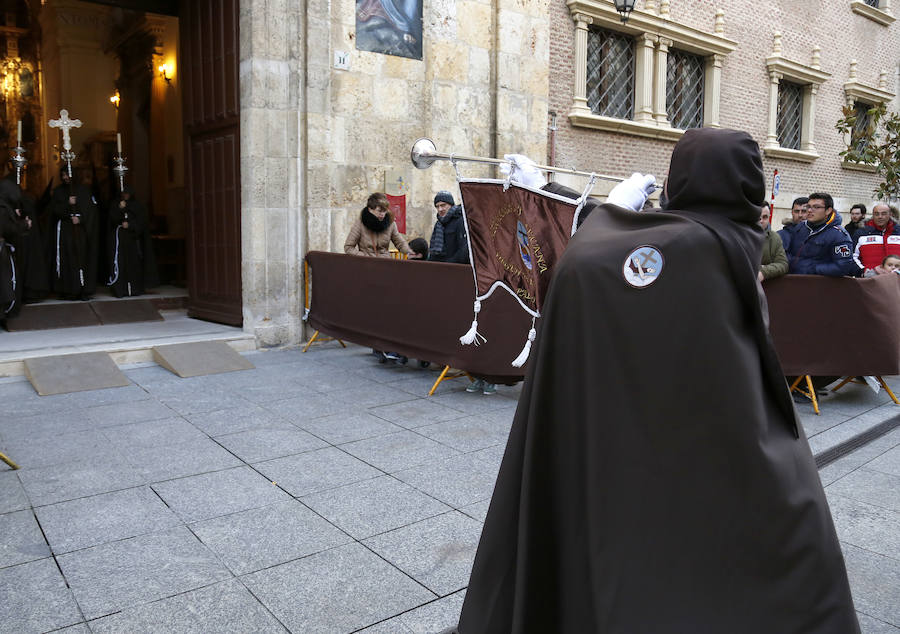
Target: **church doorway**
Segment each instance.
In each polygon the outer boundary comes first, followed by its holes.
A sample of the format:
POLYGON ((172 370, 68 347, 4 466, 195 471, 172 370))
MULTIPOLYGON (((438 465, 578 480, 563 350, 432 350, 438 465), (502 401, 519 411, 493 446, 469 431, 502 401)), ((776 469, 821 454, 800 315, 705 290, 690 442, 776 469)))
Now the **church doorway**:
POLYGON ((6 47, 0 51, 2 99, 0 135, 6 135, 7 147, 15 147, 18 121, 22 121, 22 142, 28 161, 23 189, 40 202, 59 181, 63 135, 47 125, 65 110, 82 124, 69 130, 77 175, 90 188, 99 208, 98 289, 110 277, 109 208, 118 201, 122 181, 147 206, 150 241, 162 286, 186 288, 189 316, 239 326, 242 322, 241 275, 238 65, 238 0, 2 0, 6 47), (122 180, 114 169, 120 153, 128 169, 122 180))

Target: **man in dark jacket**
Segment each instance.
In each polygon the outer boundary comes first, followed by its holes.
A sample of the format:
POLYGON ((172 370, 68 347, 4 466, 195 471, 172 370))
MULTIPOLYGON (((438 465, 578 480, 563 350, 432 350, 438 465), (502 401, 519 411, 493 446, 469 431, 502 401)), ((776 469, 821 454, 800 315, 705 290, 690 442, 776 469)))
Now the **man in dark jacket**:
POLYGON ((442 190, 437 193, 434 199, 434 204, 437 214, 437 219, 435 223, 429 246, 429 260, 442 262, 461 263, 465 264, 469 262, 468 244, 464 220, 462 216, 462 209, 460 205, 455 205, 452 194, 448 191, 442 190))
POLYGON ((866 223, 865 217, 867 212, 867 207, 863 204, 859 203, 854 205, 850 208, 850 216, 851 220, 844 226, 850 236, 855 240, 855 236, 856 232, 863 228, 866 223))
POLYGON ((853 245, 850 237, 841 225, 841 217, 834 209, 831 195, 824 193, 813 193, 809 198, 807 219, 796 229, 791 238, 791 242, 786 249, 792 274, 814 274, 838 277, 855 274, 859 271, 853 259, 853 245))
POLYGON ((798 229, 807 218, 809 198, 805 197, 799 197, 792 202, 791 215, 791 220, 787 220, 783 221, 783 227, 778 233, 782 240, 785 251, 790 251, 792 238, 798 229))

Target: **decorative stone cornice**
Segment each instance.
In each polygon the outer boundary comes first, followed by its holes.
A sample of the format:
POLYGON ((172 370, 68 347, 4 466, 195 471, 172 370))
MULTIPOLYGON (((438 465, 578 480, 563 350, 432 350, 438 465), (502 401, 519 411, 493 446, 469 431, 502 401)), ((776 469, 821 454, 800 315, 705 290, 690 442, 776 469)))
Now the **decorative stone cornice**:
POLYGON ((737 48, 737 42, 726 38, 721 33, 708 33, 670 19, 668 15, 660 16, 645 10, 635 10, 630 14, 628 22, 623 25, 613 3, 607 0, 567 0, 567 5, 572 16, 583 14, 592 16, 595 24, 607 25, 615 30, 635 35, 643 33, 652 33, 662 38, 672 40, 679 49, 705 56, 716 54, 728 54, 737 48))
POLYGON ((861 15, 882 25, 887 26, 891 25, 896 19, 889 11, 869 6, 864 0, 852 0, 851 5, 851 10, 855 13, 861 15))
POLYGON ((763 151, 767 157, 778 158, 810 163, 819 158, 819 153, 779 147, 765 147, 763 151))
POLYGON ((618 132, 638 136, 664 140, 676 141, 684 134, 684 130, 659 126, 654 123, 643 123, 626 119, 621 119, 597 115, 589 111, 574 109, 568 114, 571 125, 611 132, 618 132))
POLYGON ((831 77, 831 74, 811 66, 802 64, 788 59, 779 54, 777 55, 773 54, 766 58, 766 65, 770 75, 775 72, 787 80, 805 84, 819 85, 831 77))
POLYGON ((851 161, 845 160, 841 160, 841 167, 845 169, 870 173, 876 173, 877 169, 875 165, 867 163, 851 161))
POLYGON ((847 97, 848 101, 860 101, 874 105, 890 102, 895 97, 894 93, 864 85, 858 82, 853 81, 844 83, 844 90, 847 97))

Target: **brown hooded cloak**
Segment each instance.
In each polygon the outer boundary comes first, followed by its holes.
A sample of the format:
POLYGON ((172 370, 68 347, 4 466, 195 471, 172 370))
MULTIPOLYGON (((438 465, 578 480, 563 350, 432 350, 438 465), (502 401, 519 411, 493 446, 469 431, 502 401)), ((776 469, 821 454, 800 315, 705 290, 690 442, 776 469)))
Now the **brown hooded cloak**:
POLYGON ((799 426, 767 328, 767 311, 756 277, 763 235, 756 222, 765 195, 759 147, 747 134, 728 130, 688 130, 673 151, 668 181, 669 202, 665 211, 636 213, 607 204, 597 208, 577 231, 559 265, 545 304, 541 327, 483 531, 459 624, 459 634, 538 633, 671 634, 851 634, 859 631, 841 552, 808 443, 799 426), (634 253, 654 254, 654 270, 648 273, 634 253))

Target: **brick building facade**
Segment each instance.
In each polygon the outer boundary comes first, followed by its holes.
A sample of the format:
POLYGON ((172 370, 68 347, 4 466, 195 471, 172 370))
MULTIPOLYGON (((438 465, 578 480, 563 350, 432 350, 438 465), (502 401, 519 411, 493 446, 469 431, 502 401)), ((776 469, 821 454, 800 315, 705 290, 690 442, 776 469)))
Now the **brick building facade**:
MULTIPOLYGON (((640 0, 627 24, 618 21, 611 0, 552 0, 550 6, 550 117, 556 114, 557 130, 551 134, 548 151, 557 164, 624 176, 636 171, 665 175, 671 150, 681 133, 668 127, 662 94, 666 60, 659 61, 661 51, 671 62, 673 48, 697 55, 704 66, 703 123, 748 131, 764 149, 764 163, 770 195, 775 168, 782 178, 775 214, 783 216, 793 197, 824 190, 835 196, 839 210, 846 211, 853 202, 871 203, 877 177, 869 171, 842 162, 839 153, 849 142, 834 129, 844 104, 885 102, 894 107, 900 54, 900 31, 888 1, 836 0, 805 2, 776 1, 757 3, 729 0, 713 3, 698 0, 640 0), (615 132, 616 123, 579 104, 579 61, 586 53, 578 48, 578 29, 586 29, 589 46, 597 28, 633 39, 635 75, 632 120, 615 132), (769 129, 778 118, 778 92, 796 88, 802 132, 797 149, 779 148, 778 131, 769 129), (641 73, 641 62, 650 65, 641 73)), ((596 78, 599 70, 588 65, 586 76, 596 78)))

